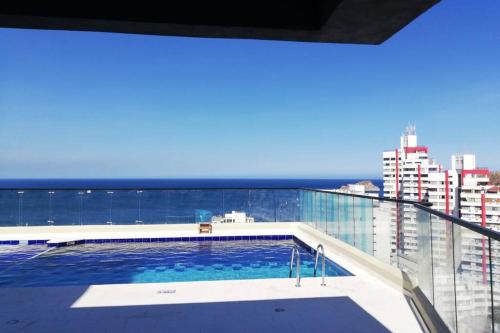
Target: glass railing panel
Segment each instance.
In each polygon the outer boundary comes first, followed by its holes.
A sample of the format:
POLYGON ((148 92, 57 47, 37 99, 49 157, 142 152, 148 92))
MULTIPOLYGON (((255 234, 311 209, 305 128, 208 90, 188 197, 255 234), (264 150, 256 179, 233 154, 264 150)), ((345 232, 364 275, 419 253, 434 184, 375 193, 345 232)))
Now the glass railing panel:
POLYGON ((374 256, 383 262, 396 265, 397 264, 396 247, 396 233, 397 207, 395 203, 390 201, 385 201, 374 199, 372 203, 373 213, 372 212, 374 228, 374 256))
POLYGON ((327 209, 326 224, 327 234, 336 238, 338 238, 339 233, 338 212, 338 195, 333 193, 328 193, 326 197, 326 211, 327 209))
MULTIPOLYGON (((489 279, 490 283, 492 304, 488 312, 493 326, 494 332, 500 332, 500 241, 495 240, 490 238, 491 239, 487 239, 488 252, 488 265, 487 269, 490 273, 489 279)), ((481 245, 482 248, 482 242, 481 245)))
POLYGON ((327 224, 326 220, 327 216, 327 193, 319 192, 317 192, 317 215, 316 228, 320 231, 326 233, 327 233, 327 224))
POLYGON ((301 221, 305 223, 310 226, 314 227, 314 205, 313 207, 314 199, 314 192, 312 191, 303 190, 302 192, 301 190, 302 195, 300 203, 299 202, 301 209, 301 221))
POLYGON ((136 190, 131 193, 132 204, 131 204, 134 208, 134 224, 163 224, 167 223, 166 215, 167 192, 163 190, 136 190))
POLYGON ((455 275, 456 293, 457 329, 458 332, 490 332, 492 327, 490 271, 490 264, 489 245, 487 237, 456 224, 453 226, 455 275))
MULTIPOLYGON (((250 200, 256 201, 255 196, 251 199, 249 190, 241 189, 235 190, 229 189, 227 190, 222 190, 222 214, 228 213, 234 211, 245 212, 249 212, 249 204, 250 200)), ((270 215, 273 216, 268 218, 273 221, 275 220, 274 202, 275 200, 273 194, 274 193, 266 193, 268 196, 270 210, 266 215, 270 215)), ((262 209, 265 210, 265 208, 262 209)))
POLYGON ((166 198, 165 217, 166 223, 171 224, 206 222, 211 221, 212 217, 225 215, 224 214, 233 210, 244 211, 245 206, 240 202, 244 202, 247 198, 247 193, 242 193, 242 191, 238 191, 234 193, 227 193, 222 190, 166 190, 166 198))
POLYGON ((397 213, 396 217, 398 225, 397 231, 398 243, 398 252, 399 260, 402 261, 416 263, 417 261, 418 245, 417 222, 417 208, 410 204, 402 204, 396 203, 397 208, 396 209, 397 213))
POLYGON ((106 205, 107 215, 106 224, 134 224, 137 217, 137 194, 135 190, 109 190, 105 191, 106 195, 106 205))
MULTIPOLYGON (((300 221, 300 207, 299 190, 291 189, 290 190, 286 189, 287 190, 273 190, 276 200, 276 205, 275 203, 277 220, 279 222, 295 222, 300 221)), ((259 206, 263 200, 258 200, 254 202, 253 206, 259 206)), ((255 191, 251 191, 251 195, 254 192, 265 191, 269 190, 257 190, 255 191)))
POLYGON ((374 248, 374 240, 373 235, 374 231, 373 220, 373 208, 372 199, 363 198, 357 197, 353 197, 353 215, 354 237, 354 243, 357 248, 373 256, 374 248))
POLYGON ((113 197, 115 191, 107 190, 85 190, 83 195, 83 199, 78 198, 83 201, 83 224, 90 225, 113 224, 113 197))
POLYGON ((23 207, 24 205, 24 191, 6 190, 0 192, 0 226, 18 226, 25 225, 26 221, 23 215, 24 211, 23 207))
POLYGON ((299 221, 305 223, 307 222, 307 202, 306 204, 307 191, 301 190, 299 190, 298 194, 299 196, 298 201, 299 217, 299 221))
POLYGON ((408 275, 414 286, 417 286, 432 305, 434 301, 433 270, 432 241, 431 217, 430 213, 424 210, 416 208, 417 234, 418 250, 416 258, 416 266, 414 266, 414 270, 407 271, 408 275))
POLYGON ((311 226, 316 229, 317 229, 318 215, 318 208, 319 210, 318 203, 318 193, 314 191, 311 194, 311 226))
MULTIPOLYGON (((286 216, 285 211, 287 208, 288 203, 286 197, 281 199, 282 193, 274 190, 239 190, 235 192, 234 190, 224 190, 224 200, 230 202, 237 198, 232 198, 233 192, 240 196, 239 200, 239 208, 235 209, 246 213, 250 217, 254 218, 254 222, 270 222, 279 221, 280 217, 278 216, 286 216)), ((224 206, 224 214, 232 211, 227 209, 226 203, 224 206)))
POLYGON ((26 220, 25 225, 32 226, 70 225, 84 225, 85 215, 83 203, 83 198, 79 191, 75 190, 26 190, 23 195, 23 218, 26 220))
POLYGON ((339 235, 339 239, 351 245, 355 246, 354 239, 354 220, 353 201, 353 197, 346 195, 339 195, 339 222, 340 226, 339 235))
POLYGON ((444 322, 452 332, 456 330, 455 284, 454 250, 453 235, 453 224, 449 222, 431 214, 432 255, 434 307, 444 322))

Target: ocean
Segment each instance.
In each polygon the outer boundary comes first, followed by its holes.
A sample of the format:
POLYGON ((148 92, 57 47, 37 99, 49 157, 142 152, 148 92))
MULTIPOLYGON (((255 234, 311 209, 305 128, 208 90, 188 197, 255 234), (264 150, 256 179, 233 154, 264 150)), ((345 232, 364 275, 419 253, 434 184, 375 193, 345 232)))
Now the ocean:
MULTIPOLYGON (((161 224, 192 223, 209 221, 214 216, 233 211, 244 211, 257 222, 270 221, 298 221, 300 216, 301 192, 298 188, 333 189, 365 179, 5 179, 0 181, 0 226, 90 225, 123 224, 161 224)), ((373 179, 372 182, 382 190, 382 179, 373 179)))

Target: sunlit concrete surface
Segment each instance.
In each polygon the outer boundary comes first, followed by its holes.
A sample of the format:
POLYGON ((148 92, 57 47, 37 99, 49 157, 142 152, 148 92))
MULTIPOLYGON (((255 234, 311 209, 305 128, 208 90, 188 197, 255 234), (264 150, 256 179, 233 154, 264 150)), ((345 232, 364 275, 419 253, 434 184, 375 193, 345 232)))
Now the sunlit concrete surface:
POLYGON ((41 240, 62 241, 84 239, 99 239, 104 238, 108 239, 131 238, 177 237, 212 236, 253 235, 289 235, 293 234, 293 229, 301 223, 291 222, 269 222, 270 223, 217 224, 213 224, 213 234, 201 234, 199 233, 197 224, 183 224, 133 225, 94 225, 72 226, 43 226, 21 227, 3 227, 0 236, 0 240, 41 240))
POLYGON ((133 284, 35 288, 0 288, 0 331, 5 332, 217 332, 397 332, 422 332, 419 322, 405 296, 393 288, 373 279, 352 276, 327 278, 327 286, 321 287, 319 278, 304 278, 300 288, 294 287, 295 279, 279 279, 133 284))
MULTIPOLYGON (((355 276, 335 277, 327 278, 327 287, 320 286, 320 278, 303 278, 301 288, 295 287, 295 279, 276 279, 186 282, 144 284, 90 285, 67 287, 21 288, 0 288, 0 332, 244 332, 422 332, 423 328, 405 290, 400 271, 344 243, 301 223, 255 223, 240 225, 216 225, 212 235, 294 235, 313 248, 322 242, 327 256, 351 272, 355 276)), ((14 228, 0 236, 12 239, 56 239, 146 237, 198 236, 196 225, 159 226, 105 226, 14 228)))

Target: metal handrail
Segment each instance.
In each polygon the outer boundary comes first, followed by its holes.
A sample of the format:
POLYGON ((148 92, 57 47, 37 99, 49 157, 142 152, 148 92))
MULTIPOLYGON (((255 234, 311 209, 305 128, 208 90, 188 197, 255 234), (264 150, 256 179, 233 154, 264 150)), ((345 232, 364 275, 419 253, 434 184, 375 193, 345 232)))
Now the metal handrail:
POLYGON ((300 273, 300 253, 297 246, 295 244, 292 249, 290 264, 289 278, 293 277, 292 276, 292 273, 294 258, 295 253, 297 253, 296 266, 296 282, 295 286, 298 287, 300 287, 300 282, 301 278, 300 273))
POLYGON ((326 262, 324 248, 322 244, 318 244, 316 251, 315 263, 314 268, 314 277, 316 277, 318 262, 320 251, 321 248, 322 258, 322 279, 321 286, 326 286, 325 279, 325 260, 326 262))

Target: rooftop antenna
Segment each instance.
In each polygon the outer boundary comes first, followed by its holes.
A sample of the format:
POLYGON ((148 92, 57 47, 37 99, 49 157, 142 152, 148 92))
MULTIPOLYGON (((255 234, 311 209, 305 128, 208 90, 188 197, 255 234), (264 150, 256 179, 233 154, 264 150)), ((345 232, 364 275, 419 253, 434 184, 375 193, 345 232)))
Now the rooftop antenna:
POLYGON ((405 134, 408 135, 416 135, 416 125, 414 124, 408 123, 407 127, 406 125, 405 134))

